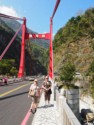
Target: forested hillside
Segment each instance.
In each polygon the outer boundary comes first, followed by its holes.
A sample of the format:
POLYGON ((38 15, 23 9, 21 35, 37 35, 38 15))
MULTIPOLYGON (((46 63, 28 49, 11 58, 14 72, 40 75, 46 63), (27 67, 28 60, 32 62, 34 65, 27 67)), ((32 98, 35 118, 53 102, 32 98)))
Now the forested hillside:
POLYGON ((60 28, 55 36, 53 43, 54 45, 54 64, 55 72, 61 73, 60 72, 61 68, 66 62, 70 62, 76 66, 76 71, 81 73, 87 75, 94 60, 94 8, 90 8, 82 15, 76 16, 78 17, 73 17, 68 21, 64 27, 60 28))
MULTIPOLYGON (((38 45, 34 44, 30 41, 26 41, 26 47, 25 52, 26 50, 25 57, 25 67, 26 75, 36 75, 40 73, 42 74, 46 74, 47 73, 48 59, 48 49, 46 49, 38 45)), ((18 72, 20 60, 21 43, 21 38, 18 36, 14 41, 9 49, 5 55, 3 59, 4 61, 4 59, 8 59, 8 62, 7 60, 3 62, 2 60, 0 63, 0 74, 2 74, 2 71, 6 69, 5 67, 8 67, 8 65, 9 59, 13 59, 15 63, 13 66, 16 67, 16 68, 18 72), (8 63, 5 63, 6 62, 8 63)), ((0 56, 1 54, 14 35, 15 33, 16 32, 12 30, 5 22, 6 21, 0 20, 0 56)), ((8 72, 9 72, 9 70, 11 69, 7 68, 6 72, 4 72, 4 74, 8 72)), ((15 22, 14 24, 16 25, 15 22)))

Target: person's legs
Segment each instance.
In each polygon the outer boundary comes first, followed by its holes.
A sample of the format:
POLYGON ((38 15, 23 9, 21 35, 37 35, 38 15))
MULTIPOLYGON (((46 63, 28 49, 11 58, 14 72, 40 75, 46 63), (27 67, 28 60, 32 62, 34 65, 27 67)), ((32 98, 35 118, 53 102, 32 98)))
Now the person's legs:
POLYGON ((37 109, 38 97, 34 97, 33 109, 33 113, 35 113, 37 109))
POLYGON ((45 105, 47 105, 47 101, 48 99, 47 94, 45 94, 45 105))
POLYGON ((34 103, 34 114, 36 112, 37 108, 37 103, 34 103))
POLYGON ((32 102, 31 105, 30 109, 34 109, 34 102, 32 102))
POLYGON ((7 85, 7 82, 5 80, 4 84, 7 85))
POLYGON ((31 103, 30 111, 34 114, 33 110, 34 108, 34 102, 31 103))
POLYGON ((34 108, 34 97, 31 98, 32 101, 30 109, 31 113, 32 112, 34 108))
POLYGON ((34 104, 34 108, 36 109, 37 108, 38 98, 39 97, 35 97, 34 104))
POLYGON ((48 98, 48 104, 50 104, 50 97, 51 95, 49 93, 48 98))

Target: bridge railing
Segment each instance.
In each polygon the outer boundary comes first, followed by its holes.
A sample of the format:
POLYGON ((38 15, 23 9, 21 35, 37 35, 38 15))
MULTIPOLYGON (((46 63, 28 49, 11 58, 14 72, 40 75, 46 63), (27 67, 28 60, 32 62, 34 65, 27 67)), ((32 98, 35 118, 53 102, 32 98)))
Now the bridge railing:
POLYGON ((54 92, 55 96, 54 96, 56 100, 55 102, 56 104, 56 109, 57 111, 56 112, 58 121, 58 125, 82 125, 80 123, 70 108, 66 102, 66 98, 60 94, 60 93, 55 87, 54 92))

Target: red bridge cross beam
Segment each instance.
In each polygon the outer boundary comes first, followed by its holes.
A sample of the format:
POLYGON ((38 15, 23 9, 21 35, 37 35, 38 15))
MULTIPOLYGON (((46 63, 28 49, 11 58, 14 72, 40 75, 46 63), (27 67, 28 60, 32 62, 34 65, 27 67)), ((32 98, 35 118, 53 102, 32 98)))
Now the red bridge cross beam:
POLYGON ((26 33, 25 35, 25 39, 32 39, 30 38, 37 39, 44 39, 49 40, 50 38, 50 33, 40 34, 34 34, 26 33))

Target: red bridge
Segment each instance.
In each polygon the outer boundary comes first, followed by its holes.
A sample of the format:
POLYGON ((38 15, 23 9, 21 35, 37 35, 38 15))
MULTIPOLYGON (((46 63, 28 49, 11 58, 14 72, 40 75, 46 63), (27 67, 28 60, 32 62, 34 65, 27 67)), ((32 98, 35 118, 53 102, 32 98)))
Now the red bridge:
POLYGON ((20 18, 7 15, 1 14, 0 12, 0 17, 2 17, 12 19, 23 21, 22 25, 20 27, 11 40, 5 49, 2 53, 0 57, 0 60, 2 60, 2 59, 9 48, 14 41, 17 35, 22 28, 22 35, 21 50, 20 64, 19 68, 18 77, 20 78, 24 76, 25 62, 24 64, 25 60, 25 44, 26 40, 31 38, 35 39, 39 38, 37 39, 46 39, 50 40, 50 45, 49 49, 50 53, 49 58, 49 76, 52 80, 53 78, 53 50, 52 35, 52 27, 53 19, 57 9, 60 2, 60 0, 57 0, 54 9, 52 16, 50 18, 50 31, 48 33, 42 34, 31 34, 27 32, 26 22, 26 18, 20 18))

